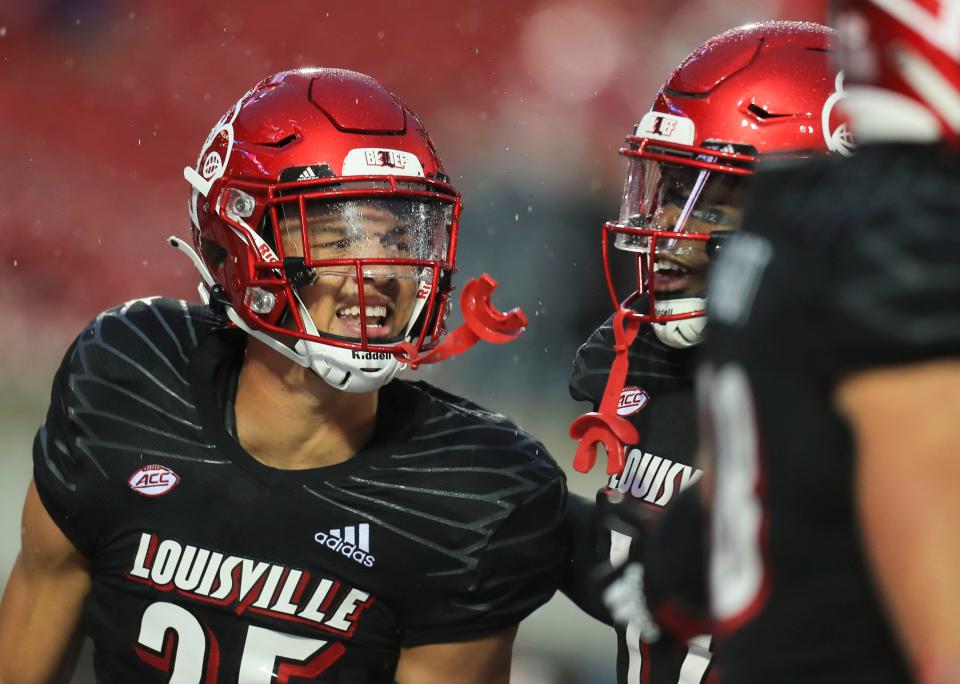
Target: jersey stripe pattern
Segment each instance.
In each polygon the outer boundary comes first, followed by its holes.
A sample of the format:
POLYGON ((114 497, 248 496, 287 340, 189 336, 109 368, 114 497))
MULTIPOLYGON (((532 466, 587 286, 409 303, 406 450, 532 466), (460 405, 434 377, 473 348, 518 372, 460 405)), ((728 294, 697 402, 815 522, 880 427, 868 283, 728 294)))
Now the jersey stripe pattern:
POLYGON ((133 301, 99 315, 73 343, 55 377, 48 415, 34 442, 34 475, 40 497, 52 518, 91 563, 94 582, 85 607, 84 623, 95 644, 98 682, 243 681, 391 682, 401 647, 475 639, 511 627, 549 599, 558 583, 566 550, 561 521, 566 492, 564 476, 540 443, 506 418, 427 384, 396 381, 381 389, 376 425, 369 443, 350 459, 328 467, 290 472, 267 467, 242 449, 233 435, 232 399, 247 337, 207 308, 158 298, 133 301))

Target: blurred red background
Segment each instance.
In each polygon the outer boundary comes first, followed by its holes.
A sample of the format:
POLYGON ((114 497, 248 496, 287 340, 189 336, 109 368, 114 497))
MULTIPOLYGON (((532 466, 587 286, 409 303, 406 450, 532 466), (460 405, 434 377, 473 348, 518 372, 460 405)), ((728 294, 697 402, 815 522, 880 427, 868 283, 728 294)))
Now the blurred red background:
MULTIPOLYGON (((810 0, 772 1, 738 8, 734 3, 687 0, 529 2, 513 0, 350 2, 261 2, 195 3, 148 0, 137 2, 39 0, 23 3, 8 0, 0 13, 0 44, 3 103, 0 113, 0 178, 7 191, 0 213, 0 280, 5 284, 1 312, 16 326, 75 330, 96 311, 129 298, 154 293, 192 297, 194 278, 183 258, 165 246, 162 236, 187 230, 182 166, 192 164, 206 133, 222 112, 256 81, 274 71, 304 65, 337 66, 371 73, 422 115, 471 211, 471 188, 463 183, 523 176, 558 192, 587 191, 601 181, 617 187, 622 168, 614 151, 674 64, 710 35, 743 21, 762 18, 823 19, 823 3, 810 0)), ((4 338, 6 352, 28 353, 38 340, 4 338)))

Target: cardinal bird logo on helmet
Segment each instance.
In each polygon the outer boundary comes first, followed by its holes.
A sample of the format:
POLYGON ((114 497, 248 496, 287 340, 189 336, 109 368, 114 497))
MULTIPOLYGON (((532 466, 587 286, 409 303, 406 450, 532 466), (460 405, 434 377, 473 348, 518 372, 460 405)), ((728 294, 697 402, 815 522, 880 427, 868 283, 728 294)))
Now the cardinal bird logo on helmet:
POLYGON ((835 90, 825 101, 822 112, 822 129, 827 149, 831 152, 838 153, 844 156, 850 156, 854 153, 856 146, 849 125, 836 111, 836 105, 848 96, 843 86, 844 75, 842 71, 837 73, 835 81, 835 90))

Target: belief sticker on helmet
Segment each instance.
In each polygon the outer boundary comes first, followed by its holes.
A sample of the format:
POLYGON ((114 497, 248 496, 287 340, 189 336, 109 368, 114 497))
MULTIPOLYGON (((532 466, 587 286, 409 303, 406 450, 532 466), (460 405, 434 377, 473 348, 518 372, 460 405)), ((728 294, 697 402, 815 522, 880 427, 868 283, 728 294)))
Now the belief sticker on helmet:
POLYGON ((686 145, 693 145, 695 138, 695 125, 691 119, 657 111, 650 111, 645 114, 636 128, 635 135, 652 139, 668 141, 686 145))
POLYGON ((425 177, 423 168, 419 160, 414 154, 398 150, 378 148, 355 148, 348 152, 343 162, 342 176, 357 175, 384 175, 425 177))

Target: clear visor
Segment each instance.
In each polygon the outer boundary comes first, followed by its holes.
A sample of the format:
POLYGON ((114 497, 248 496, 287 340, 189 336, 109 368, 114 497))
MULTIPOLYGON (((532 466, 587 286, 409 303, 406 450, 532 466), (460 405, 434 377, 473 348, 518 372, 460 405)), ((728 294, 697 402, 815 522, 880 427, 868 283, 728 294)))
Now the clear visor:
POLYGON ((278 209, 283 256, 304 258, 306 266, 314 268, 317 276, 357 276, 356 260, 360 260, 365 277, 421 280, 429 280, 432 273, 430 266, 447 262, 453 208, 452 204, 437 200, 412 197, 341 199, 319 198, 306 200, 302 219, 296 202, 283 203, 278 209))
POLYGON ((426 307, 429 293, 437 288, 437 275, 449 269, 449 250, 454 204, 436 199, 412 196, 328 197, 284 200, 277 208, 279 245, 285 264, 292 258, 302 258, 310 276, 297 287, 298 296, 320 334, 326 338, 356 343, 393 344, 408 337, 416 321, 433 313, 426 307))
POLYGON ((706 248, 705 239, 713 232, 737 230, 742 222, 745 183, 742 176, 677 164, 670 164, 643 158, 631 157, 619 220, 621 226, 640 229, 636 232, 618 232, 614 245, 621 250, 649 253, 652 239, 651 231, 656 231, 656 253, 680 256, 703 253, 706 248), (682 235, 696 235, 700 237, 684 239, 682 235))

